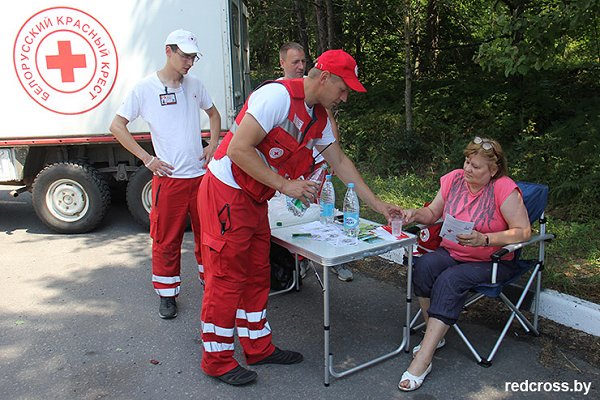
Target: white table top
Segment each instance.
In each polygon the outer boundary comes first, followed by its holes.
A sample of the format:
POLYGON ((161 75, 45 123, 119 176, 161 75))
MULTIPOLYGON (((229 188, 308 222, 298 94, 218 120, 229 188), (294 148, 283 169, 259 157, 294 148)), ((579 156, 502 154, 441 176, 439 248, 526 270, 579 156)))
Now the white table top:
MULTIPOLYGON (((309 237, 291 237, 295 233, 303 233, 300 224, 272 228, 271 235, 271 240, 276 243, 286 248, 292 252, 308 258, 324 266, 331 266, 358 260, 367 257, 382 254, 398 248, 416 244, 416 236, 405 232, 407 238, 394 241, 389 241, 381 239, 377 239, 367 242, 360 240, 354 245, 338 246, 334 246, 325 241, 314 240, 309 237)), ((368 220, 361 219, 361 223, 381 225, 368 220)))

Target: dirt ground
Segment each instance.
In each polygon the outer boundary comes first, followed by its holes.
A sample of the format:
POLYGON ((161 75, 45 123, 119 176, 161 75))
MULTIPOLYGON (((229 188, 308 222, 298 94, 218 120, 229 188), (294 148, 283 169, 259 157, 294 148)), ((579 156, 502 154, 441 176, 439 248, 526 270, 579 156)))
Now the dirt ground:
MULTIPOLYGON (((547 319, 540 317, 539 322, 540 338, 533 338, 525 333, 519 323, 515 320, 507 334, 526 340, 540 340, 543 348, 539 361, 548 368, 564 367, 570 369, 578 370, 577 366, 570 359, 571 354, 575 354, 579 358, 595 366, 600 365, 600 338, 568 327, 547 319)), ((354 262, 349 265, 352 270, 360 272, 371 277, 389 282, 397 286, 406 287, 406 272, 404 268, 400 268, 395 264, 380 257, 371 257, 363 260, 354 262)), ((496 328, 500 331, 510 314, 498 301, 491 299, 483 299, 470 307, 461 318, 496 328)))

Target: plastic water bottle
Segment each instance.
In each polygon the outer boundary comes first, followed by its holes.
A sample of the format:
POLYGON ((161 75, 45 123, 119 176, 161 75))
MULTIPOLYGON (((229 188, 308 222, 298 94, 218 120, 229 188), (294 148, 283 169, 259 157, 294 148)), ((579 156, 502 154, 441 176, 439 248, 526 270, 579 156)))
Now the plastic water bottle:
POLYGON ((332 175, 326 175, 324 184, 321 193, 319 200, 320 210, 320 222, 323 224, 332 224, 334 219, 335 201, 335 190, 332 181, 332 175))
MULTIPOLYGON (((326 177, 328 173, 328 164, 324 162, 316 169, 316 170, 309 175, 308 180, 309 180, 316 183, 318 187, 317 198, 320 194, 320 191, 323 186, 326 179, 326 177)), ((317 202, 315 198, 315 203, 317 202)))
POLYGON ((354 183, 348 183, 347 187, 347 191, 344 198, 343 207, 343 228, 346 235, 350 237, 358 237, 359 229, 359 202, 358 197, 354 189, 354 183))
MULTIPOLYGON (((287 196, 286 197, 286 201, 288 209, 292 214, 298 217, 302 217, 308 208, 309 206, 304 205, 301 200, 287 196)), ((327 163, 322 163, 318 169, 317 169, 309 175, 308 180, 317 183, 319 190, 324 182, 328 167, 327 163)), ((301 176, 299 179, 303 179, 301 176)))
POLYGON ((286 202, 288 211, 297 217, 302 217, 307 209, 309 207, 303 204, 301 200, 286 195, 286 202))

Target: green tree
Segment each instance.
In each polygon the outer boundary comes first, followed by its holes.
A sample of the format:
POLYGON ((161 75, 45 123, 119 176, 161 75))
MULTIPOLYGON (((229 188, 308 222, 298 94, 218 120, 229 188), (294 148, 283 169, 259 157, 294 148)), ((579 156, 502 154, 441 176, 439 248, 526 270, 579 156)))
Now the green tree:
POLYGON ((496 69, 503 71, 505 76, 518 75, 525 75, 532 70, 554 69, 558 65, 570 67, 583 67, 598 63, 600 59, 600 41, 598 29, 600 22, 600 0, 577 0, 565 1, 561 0, 537 1, 503 0, 494 8, 488 28, 480 33, 494 39, 481 45, 476 60, 487 72, 496 69))
POLYGON ((253 77, 257 83, 278 73, 277 51, 282 42, 292 40, 302 42, 313 57, 325 48, 340 47, 352 54, 358 62, 360 78, 368 89, 366 94, 354 95, 337 110, 343 145, 353 159, 376 174, 397 175, 409 171, 436 176, 461 164, 461 148, 475 135, 493 137, 500 140, 507 152, 514 177, 549 183, 551 190, 552 205, 566 217, 583 219, 600 214, 596 199, 600 197, 600 11, 599 0, 323 0, 312 2, 293 0, 247 0, 250 14, 253 77))

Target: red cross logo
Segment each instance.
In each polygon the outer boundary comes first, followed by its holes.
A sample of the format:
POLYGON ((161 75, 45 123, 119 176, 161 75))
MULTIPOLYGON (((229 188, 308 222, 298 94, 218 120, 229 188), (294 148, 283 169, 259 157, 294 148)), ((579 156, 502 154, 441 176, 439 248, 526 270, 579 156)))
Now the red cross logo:
POLYGON ((71 48, 71 41, 58 41, 58 55, 52 55, 46 56, 47 69, 61 69, 61 74, 62 82, 75 82, 74 73, 74 68, 86 68, 86 59, 84 54, 73 54, 71 48))
POLYGON ((52 112, 67 115, 75 115, 87 113, 102 104, 109 96, 115 84, 119 66, 117 50, 110 34, 99 21, 86 12, 69 7, 54 7, 42 10, 34 14, 24 22, 15 39, 13 49, 13 61, 15 70, 22 87, 33 100, 42 107, 52 112))

